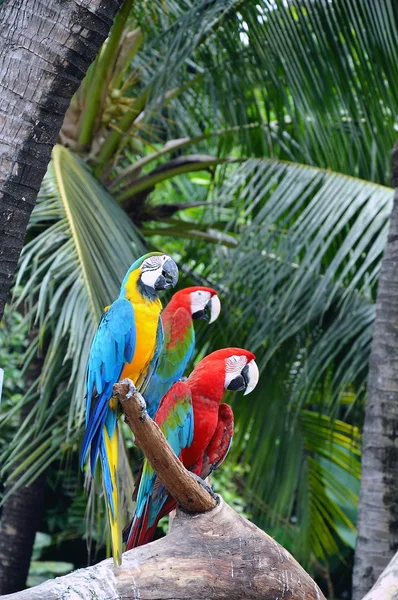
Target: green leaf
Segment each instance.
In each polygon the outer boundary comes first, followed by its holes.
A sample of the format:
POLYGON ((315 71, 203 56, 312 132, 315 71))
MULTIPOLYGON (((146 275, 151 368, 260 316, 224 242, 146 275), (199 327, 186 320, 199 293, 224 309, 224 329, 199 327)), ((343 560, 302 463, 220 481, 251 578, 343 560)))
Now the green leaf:
POLYGON ((266 528, 279 526, 292 518, 300 533, 294 546, 294 555, 308 561, 312 552, 321 560, 338 552, 343 542, 342 531, 349 529, 354 536, 357 493, 355 485, 360 475, 359 429, 341 419, 360 419, 360 402, 363 398, 369 356, 377 279, 386 238, 394 190, 376 184, 304 165, 268 160, 250 160, 243 163, 219 167, 211 193, 212 205, 206 216, 225 223, 225 231, 236 236, 238 244, 235 248, 215 247, 199 250, 194 245, 186 249, 185 263, 190 259, 202 276, 209 277, 213 286, 220 289, 223 309, 218 322, 197 340, 204 348, 228 346, 248 347, 256 353, 261 375, 257 388, 246 400, 236 398, 233 404, 236 422, 235 455, 251 468, 243 491, 252 505, 256 523, 266 528), (346 403, 347 392, 351 395, 350 404, 346 403), (351 479, 343 485, 347 474, 351 479))
POLYGON ((46 350, 42 372, 36 386, 24 399, 29 402, 33 393, 39 393, 39 398, 29 416, 16 435, 17 444, 4 450, 2 463, 4 472, 10 472, 12 465, 19 464, 18 473, 28 468, 22 477, 25 483, 33 478, 43 466, 54 460, 70 448, 80 436, 85 418, 85 371, 91 342, 103 309, 117 297, 124 274, 136 257, 146 251, 140 236, 126 215, 81 161, 65 148, 56 146, 31 219, 29 231, 35 234, 23 249, 17 279, 17 286, 24 286, 14 301, 17 305, 27 302, 27 316, 41 332, 28 352, 31 360, 43 345, 46 350))
POLYGON ((134 184, 130 186, 117 196, 118 200, 122 202, 133 197, 134 195, 146 190, 150 190, 155 187, 158 183, 184 173, 203 171, 223 163, 229 160, 220 158, 195 154, 193 155, 187 155, 173 159, 156 167, 152 172, 136 180, 134 184))

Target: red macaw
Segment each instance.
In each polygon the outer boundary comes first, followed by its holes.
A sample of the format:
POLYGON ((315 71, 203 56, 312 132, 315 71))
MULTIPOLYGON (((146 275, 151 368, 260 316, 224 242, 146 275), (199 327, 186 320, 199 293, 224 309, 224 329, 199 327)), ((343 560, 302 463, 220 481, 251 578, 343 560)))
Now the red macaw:
POLYGON ((209 323, 213 323, 220 314, 221 306, 217 293, 214 289, 207 287, 195 286, 183 289, 175 293, 161 315, 164 333, 164 340, 162 349, 156 369, 151 378, 144 394, 149 416, 153 418, 158 408, 161 399, 175 382, 182 377, 194 351, 195 343, 195 336, 193 320, 209 319, 209 323))
MULTIPOLYGON (((154 419, 162 431, 174 451, 186 467, 196 475, 204 478, 222 463, 228 452, 232 440, 233 430, 233 414, 230 407, 221 403, 225 390, 245 391, 245 395, 252 391, 258 382, 259 374, 254 355, 250 352, 239 348, 229 348, 213 352, 200 362, 185 382, 176 382, 163 398, 154 419)), ((145 544, 152 540, 158 521, 174 509, 176 503, 158 479, 149 462, 145 460, 139 482, 135 515, 130 526, 125 529, 127 540, 126 550, 145 544)))

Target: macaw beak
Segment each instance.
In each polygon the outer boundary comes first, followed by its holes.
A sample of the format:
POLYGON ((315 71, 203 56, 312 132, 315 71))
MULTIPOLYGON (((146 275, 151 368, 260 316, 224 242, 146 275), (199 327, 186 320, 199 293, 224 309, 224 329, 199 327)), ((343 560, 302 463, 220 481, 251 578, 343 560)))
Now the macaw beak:
POLYGON ((220 313, 221 309, 221 304, 218 295, 213 295, 208 302, 206 306, 209 312, 210 316, 209 320, 209 324, 213 323, 218 317, 220 313))
POLYGON ((203 309, 199 310, 192 314, 192 318, 195 320, 208 320, 210 324, 214 322, 218 317, 220 313, 221 309, 221 304, 219 299, 217 295, 213 295, 209 300, 203 309))
POLYGON ((242 372, 241 372, 246 384, 246 389, 243 395, 249 394, 256 386, 259 380, 259 371, 256 361, 252 360, 243 368, 242 372))
POLYGON ((170 258, 163 263, 162 273, 157 279, 154 286, 155 290, 163 290, 168 289, 171 287, 175 287, 178 281, 178 268, 176 264, 173 259, 170 258))

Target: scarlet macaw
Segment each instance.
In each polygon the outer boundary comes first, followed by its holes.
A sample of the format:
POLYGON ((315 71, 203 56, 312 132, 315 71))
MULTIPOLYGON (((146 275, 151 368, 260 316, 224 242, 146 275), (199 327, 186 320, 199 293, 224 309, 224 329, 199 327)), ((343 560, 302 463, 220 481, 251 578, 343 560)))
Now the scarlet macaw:
POLYGON ((119 520, 116 472, 118 463, 117 400, 112 397, 113 385, 126 376, 134 382, 138 390, 144 389, 155 367, 163 342, 163 333, 160 315, 162 306, 158 296, 158 292, 174 286, 178 279, 178 269, 174 261, 167 255, 156 252, 142 256, 129 269, 122 283, 119 298, 103 313, 91 347, 87 368, 86 383, 86 428, 82 444, 81 465, 83 467, 89 450, 92 476, 94 476, 96 463, 99 453, 102 470, 102 476, 111 531, 112 548, 115 564, 121 564, 121 528, 119 520))
MULTIPOLYGON (((239 348, 229 348, 216 351, 204 358, 196 367, 186 381, 175 383, 163 398, 154 419, 162 431, 174 451, 186 467, 195 474, 204 478, 222 463, 229 450, 233 433, 233 413, 229 406, 220 403, 226 390, 245 391, 245 395, 251 392, 258 382, 259 374, 254 355, 250 352, 239 348)), ((158 479, 149 462, 145 460, 139 483, 135 515, 130 526, 125 529, 127 540, 126 550, 151 542, 159 520, 175 508, 176 503, 158 479)))
POLYGON ((149 416, 153 418, 158 408, 161 399, 174 383, 182 377, 194 351, 195 343, 195 336, 193 320, 209 319, 209 323, 213 323, 220 314, 221 306, 217 293, 213 288, 198 286, 183 289, 175 293, 161 315, 164 333, 163 347, 159 359, 156 370, 153 374, 145 391, 145 399, 149 416))

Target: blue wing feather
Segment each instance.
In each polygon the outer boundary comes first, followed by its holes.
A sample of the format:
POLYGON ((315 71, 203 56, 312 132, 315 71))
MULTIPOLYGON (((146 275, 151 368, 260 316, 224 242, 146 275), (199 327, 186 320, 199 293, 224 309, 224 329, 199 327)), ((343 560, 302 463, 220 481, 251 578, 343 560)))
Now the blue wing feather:
POLYGON ((91 469, 93 474, 100 446, 102 430, 107 420, 107 416, 110 410, 109 403, 112 396, 113 386, 119 379, 126 362, 131 362, 134 356, 136 336, 136 330, 133 305, 126 299, 118 298, 102 316, 92 344, 87 368, 86 387, 86 429, 82 444, 81 465, 83 466, 90 446, 91 469))
MULTIPOLYGON (((167 422, 160 427, 174 452, 178 457, 181 453, 182 449, 189 447, 192 443, 194 431, 194 423, 192 403, 190 398, 189 408, 181 403, 176 404, 174 411, 175 416, 178 424, 177 427, 171 427, 167 422)), ((155 483, 152 478, 152 487, 154 488, 149 508, 148 526, 151 527, 155 522, 168 496, 168 492, 157 478, 155 483)))

